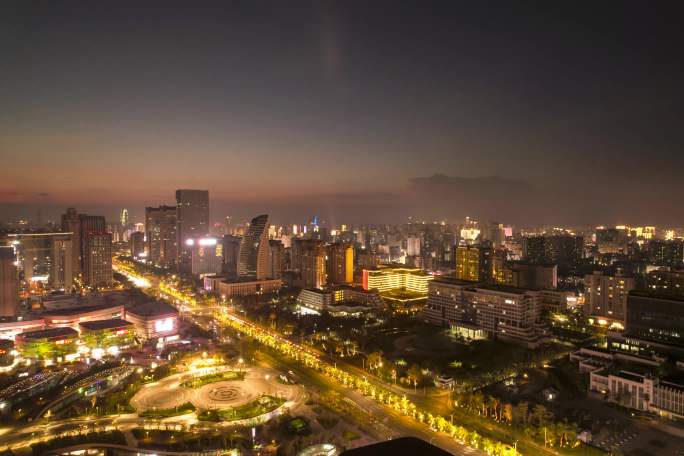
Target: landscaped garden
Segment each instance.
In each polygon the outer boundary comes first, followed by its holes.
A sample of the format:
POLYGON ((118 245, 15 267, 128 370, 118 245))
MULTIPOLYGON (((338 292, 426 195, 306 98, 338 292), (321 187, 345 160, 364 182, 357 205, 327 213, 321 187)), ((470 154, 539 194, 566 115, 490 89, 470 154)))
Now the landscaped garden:
POLYGON ((244 380, 245 372, 231 371, 219 372, 221 373, 209 374, 186 381, 181 384, 182 387, 196 389, 208 384, 225 381, 233 381, 244 380))
POLYGON ((194 405, 189 402, 187 402, 176 407, 165 409, 157 409, 155 408, 139 412, 139 417, 152 418, 164 418, 183 415, 189 413, 194 412, 196 409, 194 405))
POLYGON ((253 401, 239 406, 218 410, 207 410, 198 414, 198 419, 202 421, 231 421, 248 419, 257 417, 270 412, 276 409, 285 403, 285 399, 280 398, 268 395, 264 395, 253 401))

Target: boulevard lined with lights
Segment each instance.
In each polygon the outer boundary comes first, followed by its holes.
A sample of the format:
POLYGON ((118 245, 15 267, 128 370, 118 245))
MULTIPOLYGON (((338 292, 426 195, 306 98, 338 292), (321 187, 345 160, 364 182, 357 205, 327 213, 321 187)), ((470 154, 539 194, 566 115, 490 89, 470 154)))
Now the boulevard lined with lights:
MULTIPOLYGON (((369 382, 367 378, 350 373, 322 360, 314 351, 292 342, 277 334, 228 312, 225 308, 214 312, 214 319, 250 337, 258 342, 287 356, 308 368, 312 368, 344 387, 357 391, 381 405, 389 407, 401 414, 411 418, 416 422, 428 425, 432 429, 447 434, 457 442, 477 448, 488 454, 495 455, 513 456, 520 453, 510 446, 481 436, 476 431, 472 431, 453 423, 448 419, 440 415, 436 415, 421 409, 404 395, 399 395, 369 382)), ((159 290, 192 308, 196 307, 196 300, 191 296, 187 295, 170 284, 160 280, 159 290)), ((142 278, 132 267, 118 269, 132 280, 142 278)))

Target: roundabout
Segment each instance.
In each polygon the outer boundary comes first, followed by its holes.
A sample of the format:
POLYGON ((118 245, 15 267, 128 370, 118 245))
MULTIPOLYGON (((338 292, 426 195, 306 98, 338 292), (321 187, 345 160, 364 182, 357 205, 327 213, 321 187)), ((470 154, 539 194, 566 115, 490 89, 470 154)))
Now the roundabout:
MULTIPOLYGON (((252 409, 252 405, 264 402, 264 398, 272 398, 271 403, 278 403, 278 410, 282 406, 290 407, 299 402, 302 392, 300 386, 280 384, 277 380, 278 373, 269 369, 253 368, 244 370, 238 378, 224 381, 221 377, 231 373, 226 367, 204 376, 193 376, 186 373, 172 375, 157 382, 144 386, 131 400, 131 404, 138 413, 165 412, 187 408, 187 404, 192 404, 197 411, 196 416, 206 416, 206 412, 212 412, 214 416, 224 417, 239 414, 239 410, 252 409)), ((274 410, 268 412, 264 418, 268 418, 274 410)), ((250 419, 259 417, 249 416, 250 419)))

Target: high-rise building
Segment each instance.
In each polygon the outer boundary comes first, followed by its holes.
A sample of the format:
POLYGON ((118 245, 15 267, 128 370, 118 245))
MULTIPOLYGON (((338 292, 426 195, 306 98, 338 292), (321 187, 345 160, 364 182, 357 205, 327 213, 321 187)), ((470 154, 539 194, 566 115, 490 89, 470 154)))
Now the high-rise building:
POLYGON ((633 291, 627 296, 626 333, 629 335, 663 343, 675 345, 681 347, 684 340, 684 298, 680 296, 676 297, 667 297, 641 292, 633 291))
POLYGON ((281 279, 284 267, 284 246, 282 242, 278 240, 269 240, 268 274, 267 275, 269 279, 281 279))
POLYGON ((327 270, 328 282, 335 285, 344 284, 349 284, 353 283, 354 252, 352 244, 334 243, 326 246, 327 250, 327 270))
POLYGON ((147 256, 149 261, 158 266, 163 267, 170 267, 174 265, 178 258, 177 214, 176 207, 163 205, 158 207, 146 207, 145 212, 145 234, 147 245, 147 256))
POLYGON ((291 269, 296 273, 299 278, 299 283, 302 288, 323 288, 328 282, 327 276, 326 249, 324 242, 318 239, 303 239, 299 238, 292 241, 291 258, 291 269))
POLYGON ((75 208, 68 208, 65 214, 61 215, 61 223, 62 231, 72 233, 72 252, 71 256, 72 266, 72 273, 74 277, 79 277, 81 274, 81 250, 80 227, 80 220, 77 212, 75 208))
POLYGON ((538 263, 514 262, 504 268, 503 279, 503 284, 521 288, 532 289, 540 289, 549 290, 557 288, 557 265, 550 263, 544 264, 538 263))
POLYGON ((86 261, 88 234, 93 233, 107 233, 107 228, 104 216, 95 216, 83 214, 79 214, 79 236, 81 245, 80 250, 80 269, 84 278, 87 273, 86 270, 86 261))
POLYGON ((619 272, 614 275, 610 275, 597 271, 584 277, 586 299, 585 303, 589 317, 595 319, 600 324, 609 324, 620 328, 624 328, 626 313, 627 297, 630 291, 635 288, 635 279, 619 272))
POLYGON ((227 234, 223 236, 223 267, 222 272, 228 276, 233 278, 237 276, 238 267, 240 251, 241 238, 237 236, 227 234))
POLYGON ((190 251, 185 244, 188 239, 194 239, 203 237, 209 234, 209 194, 207 190, 194 190, 182 189, 176 191, 177 215, 177 244, 181 261, 190 259, 190 251))
POLYGON ((406 256, 419 256, 421 253, 421 237, 407 237, 407 245, 406 256))
POLYGON ((649 259, 651 263, 663 266, 681 266, 684 261, 684 240, 672 240, 668 241, 664 240, 651 240, 648 244, 649 259))
POLYGON ((218 274, 222 271, 223 259, 222 257, 223 243, 216 238, 212 237, 204 237, 202 238, 186 240, 186 247, 190 249, 191 253, 191 271, 194 276, 201 276, 209 274, 218 274))
POLYGON ((38 284, 42 284, 54 290, 64 290, 71 291, 74 277, 72 256, 73 250, 72 233, 22 233, 9 235, 15 248, 22 283, 29 287, 38 284))
POLYGON ((598 252, 602 254, 607 254, 626 253, 629 240, 629 233, 626 229, 608 228, 604 228, 596 230, 596 244, 598 252))
POLYGON ((503 276, 504 264, 504 257, 502 252, 487 246, 479 245, 481 246, 460 246, 456 248, 456 278, 461 280, 491 282, 489 283, 501 282, 503 276))
POLYGON ((129 243, 130 243, 131 257, 138 258, 144 256, 145 248, 145 235, 143 232, 135 231, 130 234, 129 243))
POLYGON ((472 281, 476 281, 480 280, 480 249, 476 247, 464 246, 460 246, 456 248, 456 278, 460 280, 472 281))
POLYGON ((120 223, 123 228, 126 228, 129 224, 129 214, 127 209, 126 208, 122 208, 120 214, 120 223))
POLYGON ((563 274, 567 274, 577 270, 581 264, 584 253, 584 240, 582 236, 566 235, 553 235, 551 236, 537 236, 524 238, 523 249, 524 259, 529 262, 534 263, 547 263, 551 262, 557 264, 559 272, 563 274))
POLYGON ((85 238, 84 271, 84 283, 93 289, 101 287, 107 288, 111 286, 113 282, 112 269, 112 237, 111 233, 103 232, 88 232, 85 238))
POLYGON ((238 274, 242 277, 251 277, 259 280, 267 278, 268 272, 268 267, 269 247, 267 225, 268 219, 268 215, 259 215, 252 220, 247 231, 241 242, 240 249, 240 254, 238 266, 238 274))
POLYGON ((678 270, 666 268, 660 268, 659 270, 650 271, 647 275, 647 289, 649 293, 661 296, 680 296, 684 297, 684 270, 678 270))
POLYGON ((14 249, 10 246, 0 246, 0 317, 13 317, 17 315, 18 311, 17 288, 17 269, 15 265, 15 258, 14 249))

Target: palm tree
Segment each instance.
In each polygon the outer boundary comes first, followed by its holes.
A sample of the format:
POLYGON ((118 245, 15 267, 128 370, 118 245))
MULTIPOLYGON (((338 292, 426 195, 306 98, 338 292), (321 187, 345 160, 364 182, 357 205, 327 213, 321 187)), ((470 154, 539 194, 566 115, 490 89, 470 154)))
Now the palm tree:
POLYGON ((367 358, 367 362, 370 370, 376 369, 382 365, 382 355, 383 355, 382 351, 375 351, 371 353, 370 353, 367 358))
POLYGON ((417 383, 421 380, 422 376, 422 373, 420 367, 414 364, 408 369, 407 375, 407 379, 408 377, 410 383, 411 381, 414 385, 414 392, 416 391, 417 387, 417 383))

